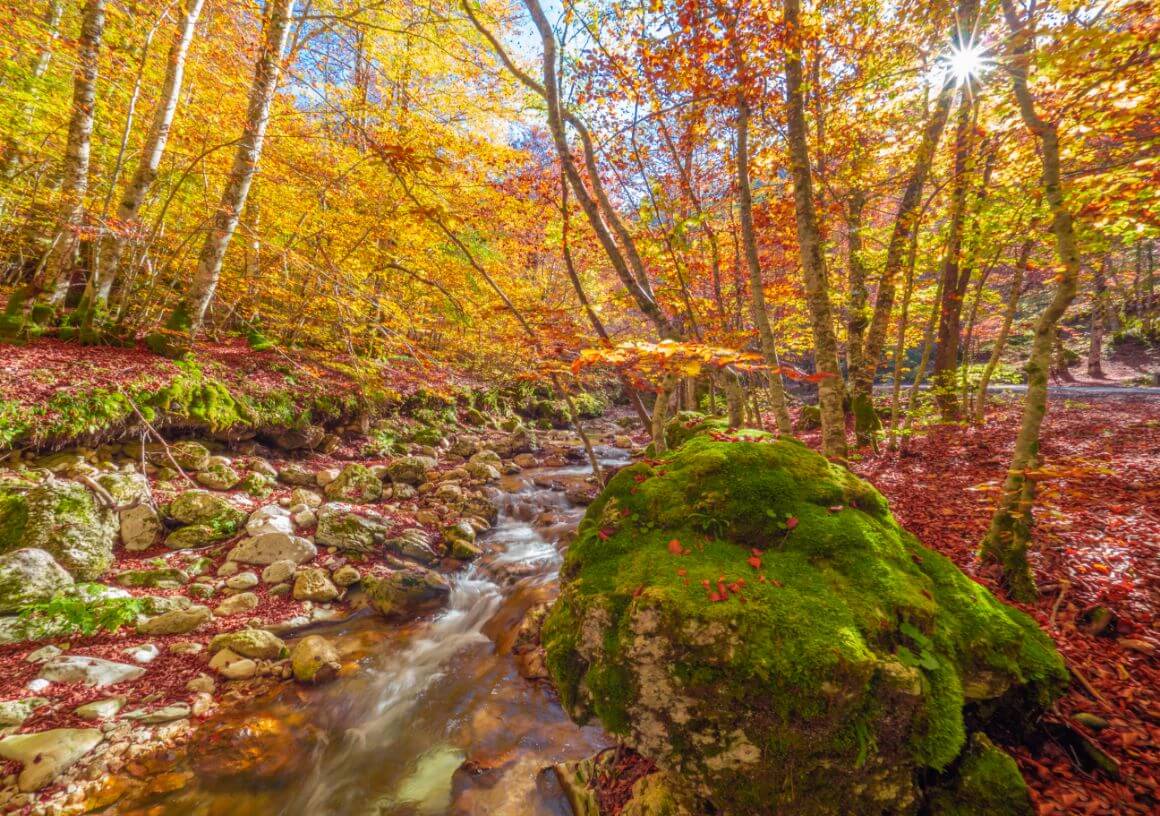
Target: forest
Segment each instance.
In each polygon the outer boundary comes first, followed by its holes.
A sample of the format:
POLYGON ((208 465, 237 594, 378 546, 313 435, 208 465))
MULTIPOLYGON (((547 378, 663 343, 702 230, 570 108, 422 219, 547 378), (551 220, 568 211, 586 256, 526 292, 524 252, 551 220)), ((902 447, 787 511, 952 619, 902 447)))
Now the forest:
POLYGON ((1160 10, 1149 0, 178 0, 0 0, 0 814, 709 816, 1153 814, 1160 805, 1160 10))

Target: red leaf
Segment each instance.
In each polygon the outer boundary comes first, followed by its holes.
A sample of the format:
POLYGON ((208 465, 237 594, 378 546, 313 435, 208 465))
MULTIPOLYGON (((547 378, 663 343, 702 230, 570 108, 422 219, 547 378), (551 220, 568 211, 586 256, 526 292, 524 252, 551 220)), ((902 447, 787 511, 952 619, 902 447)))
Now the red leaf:
POLYGON ((680 555, 684 554, 684 550, 678 539, 673 539, 668 542, 667 548, 669 552, 674 555, 680 555))
POLYGON ((787 530, 793 530, 798 524, 798 518, 791 516, 785 520, 785 526, 787 530))
POLYGON ((755 569, 760 569, 762 566, 762 562, 760 558, 756 556, 752 556, 746 561, 750 566, 755 569))

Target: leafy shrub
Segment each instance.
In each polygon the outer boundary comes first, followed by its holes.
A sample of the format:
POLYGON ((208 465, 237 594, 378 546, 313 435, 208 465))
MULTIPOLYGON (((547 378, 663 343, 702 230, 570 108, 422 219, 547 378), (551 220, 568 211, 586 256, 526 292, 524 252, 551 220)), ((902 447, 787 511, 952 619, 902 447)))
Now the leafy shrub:
POLYGON ((30 605, 21 610, 20 617, 30 632, 57 635, 79 633, 84 636, 92 635, 98 631, 117 632, 121 627, 135 622, 144 610, 144 600, 131 597, 101 597, 106 588, 98 584, 78 584, 72 592, 58 594, 48 601, 30 605))

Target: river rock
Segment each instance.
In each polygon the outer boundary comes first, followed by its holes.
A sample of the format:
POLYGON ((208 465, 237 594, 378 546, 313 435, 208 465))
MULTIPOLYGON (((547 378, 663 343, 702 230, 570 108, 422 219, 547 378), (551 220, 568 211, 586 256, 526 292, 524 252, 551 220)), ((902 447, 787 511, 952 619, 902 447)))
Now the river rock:
POLYGON ((338 587, 343 588, 351 586, 357 583, 361 580, 361 575, 358 569, 352 565, 348 564, 336 569, 332 575, 332 580, 338 587))
POLYGON ((264 568, 261 575, 262 583, 271 584, 277 584, 287 581, 293 576, 297 566, 295 561, 288 559, 283 559, 272 563, 264 568))
POLYGON ((147 457, 151 463, 160 466, 171 465, 170 458, 185 471, 198 471, 205 467, 209 461, 211 454, 205 446, 195 441, 179 441, 169 445, 168 450, 169 456, 166 456, 164 449, 148 451, 147 457))
POLYGON ((382 497, 383 483, 370 469, 360 464, 348 464, 335 479, 324 487, 325 494, 330 500, 350 502, 357 504, 364 504, 378 501, 382 497))
POLYGON ((98 700, 82 705, 73 710, 75 714, 85 719, 94 720, 112 719, 119 712, 126 702, 125 697, 112 697, 98 700))
POLYGON ((127 552, 140 552, 148 549, 154 545, 163 528, 161 520, 155 508, 147 504, 140 504, 119 511, 120 538, 123 546, 127 552))
POLYGON ((341 506, 325 505, 318 512, 315 540, 319 545, 333 547, 347 554, 365 555, 374 552, 384 539, 388 527, 381 523, 356 514, 341 506))
POLYGON ((538 461, 535 455, 531 453, 522 453, 516 455, 513 459, 514 464, 522 468, 533 468, 538 465, 538 461))
POLYGON ((155 709, 140 708, 125 712, 121 715, 126 719, 133 720, 145 724, 161 724, 180 719, 188 718, 191 714, 191 709, 188 703, 177 703, 155 709))
POLYGON ((74 584, 73 578, 47 551, 23 547, 0 556, 0 614, 13 614, 30 604, 46 602, 58 594, 71 590, 74 584))
POLYGON ((145 668, 82 655, 62 655, 49 661, 42 666, 39 677, 50 682, 81 683, 96 687, 101 687, 137 679, 145 674, 145 668))
POLYGON ((431 564, 438 560, 439 555, 435 550, 430 536, 423 528, 412 528, 403 531, 401 534, 386 541, 387 548, 401 556, 415 560, 425 564, 431 564))
POLYGON ((294 534, 294 527, 288 510, 275 504, 271 504, 260 507, 251 514, 246 523, 246 531, 251 537, 269 533, 294 534))
POLYGON ((229 577, 226 581, 226 586, 230 589, 239 591, 251 589, 257 586, 260 582, 258 575, 251 571, 245 571, 229 577))
POLYGON ((257 672, 257 663, 252 659, 244 657, 227 648, 223 648, 212 657, 209 663, 209 668, 227 679, 240 680, 252 678, 257 672))
POLYGON ((278 475, 278 479, 283 482, 293 486, 308 487, 312 487, 316 485, 315 473, 312 469, 301 463, 288 463, 279 470, 278 475))
POLYGON ((307 568, 298 572, 293 585, 292 596, 294 600, 324 603, 335 600, 340 592, 330 579, 326 570, 319 568, 307 568))
POLYGON ((252 611, 258 607, 260 600, 257 595, 251 592, 243 592, 225 599, 214 610, 214 614, 220 616, 229 616, 245 612, 252 611))
POLYGON ((44 550, 77 580, 92 581, 104 574, 113 562, 113 548, 119 527, 116 514, 100 505, 92 492, 79 483, 51 478, 25 492, 0 487, 0 552, 9 552, 22 548, 44 550))
POLYGON ((336 649, 325 637, 318 635, 311 635, 304 638, 295 645, 290 654, 291 666, 295 679, 304 683, 320 683, 334 679, 341 667, 340 658, 336 649))
POLYGON ((317 549, 308 539, 283 533, 265 533, 256 537, 244 540, 231 550, 228 557, 229 560, 248 564, 267 565, 282 560, 291 560, 298 564, 304 563, 316 557, 317 549))
POLYGON ((227 463, 216 462, 196 474, 195 479, 198 483, 209 489, 222 491, 234 488, 241 480, 241 475, 231 466, 227 463))
POLYGON ((320 488, 324 488, 336 480, 341 473, 341 469, 334 467, 320 469, 315 474, 315 479, 316 483, 320 488))
POLYGON ((229 649, 240 656, 253 659, 276 660, 285 657, 287 653, 286 644, 278 637, 272 633, 262 629, 242 629, 232 632, 220 634, 214 637, 209 646, 211 653, 215 653, 223 649, 229 649))
POLYGON ((317 493, 313 491, 300 488, 295 488, 290 495, 290 506, 304 505, 311 509, 317 509, 322 505, 323 501, 322 497, 317 493))
POLYGON ((437 461, 433 457, 421 456, 407 456, 394 460, 388 467, 388 473, 392 482, 413 485, 419 485, 425 482, 427 478, 427 472, 434 469, 437 465, 437 461))
POLYGON ((159 568, 128 570, 118 573, 113 577, 117 584, 127 587, 170 588, 176 588, 189 583, 190 577, 184 570, 172 567, 157 567, 159 568))
POLYGON ((466 469, 471 478, 483 481, 495 481, 499 479, 501 475, 497 467, 491 464, 484 462, 470 462, 466 465, 466 469))
POLYGON ((315 449, 321 444, 326 435, 325 429, 315 425, 308 425, 303 427, 285 430, 274 438, 274 444, 281 449, 290 451, 299 450, 315 449))
POLYGON ((204 490, 190 490, 179 493, 165 509, 168 516, 178 523, 186 525, 199 525, 209 528, 211 532, 211 541, 226 538, 237 532, 246 517, 245 513, 234 505, 225 497, 219 496, 204 490))
POLYGON ((18 700, 0 701, 0 735, 4 734, 2 729, 8 729, 18 727, 38 708, 48 703, 47 698, 31 697, 18 700))
MULTIPOLYGON (((884 499, 872 486, 794 440, 746 430, 746 441, 719 441, 697 432, 667 456, 661 468, 643 461, 619 471, 587 512, 561 572, 561 594, 541 629, 547 664, 565 710, 580 722, 594 716, 682 785, 682 793, 719 812, 748 816, 773 812, 802 814, 914 812, 927 793, 917 787, 957 764, 968 742, 968 729, 990 715, 1014 731, 1037 715, 1068 683, 1062 660, 1040 627, 1024 613, 1001 603, 943 556, 926 548, 897 525, 884 499), (965 689, 978 671, 1002 675, 998 695, 964 717, 965 689), (713 521, 707 529, 689 522, 693 511, 713 521)), ((963 812, 988 812, 981 801, 963 812)))
POLYGON ((186 609, 175 610, 150 618, 137 626, 138 633, 149 636, 160 636, 186 634, 193 631, 211 619, 211 613, 208 607, 200 605, 193 605, 186 609))
POLYGON ((104 740, 101 730, 93 729, 55 729, 31 734, 13 735, 0 739, 0 757, 18 762, 23 766, 17 782, 19 789, 23 792, 37 791, 46 786, 104 740))
POLYGON ((476 533, 474 528, 467 520, 461 520, 456 523, 447 527, 443 531, 443 536, 449 555, 454 558, 464 560, 472 559, 481 554, 481 550, 476 544, 476 533))
POLYGON ((393 571, 384 577, 364 577, 363 584, 369 604, 386 617, 395 617, 410 614, 435 603, 445 601, 450 593, 450 585, 444 577, 433 570, 417 567, 393 571))

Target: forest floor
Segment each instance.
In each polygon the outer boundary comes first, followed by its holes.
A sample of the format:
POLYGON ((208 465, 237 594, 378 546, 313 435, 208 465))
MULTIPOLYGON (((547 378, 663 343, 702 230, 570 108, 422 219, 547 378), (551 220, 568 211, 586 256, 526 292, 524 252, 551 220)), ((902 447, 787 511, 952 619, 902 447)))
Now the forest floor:
MULTIPOLYGON (((1156 627, 1160 586, 1160 399, 1100 398, 1087 401, 1052 399, 1041 443, 1044 464, 1039 483, 1032 561, 1042 592, 1039 602, 1025 607, 1055 639, 1076 680, 1048 718, 1080 731, 1119 765, 1118 779, 1104 772, 1092 773, 1090 760, 1062 742, 1049 740, 1035 751, 1020 746, 1014 750, 1042 815, 1073 813, 1152 813, 1159 797, 1157 770, 1160 766, 1160 645, 1156 627), (1097 606, 1112 611, 1112 621, 1096 635, 1087 624, 1097 606)), ((885 493, 899 522, 926 544, 952 558, 964 571, 1002 596, 997 576, 975 559, 1021 418, 1021 399, 1000 400, 990 411, 985 426, 934 425, 910 440, 905 450, 868 455, 853 467, 885 493)))
MULTIPOLYGON (((1042 816, 1070 813, 1152 813, 1160 796, 1156 769, 1160 767, 1160 666, 1156 630, 1160 583, 1160 400, 1126 396, 1094 398, 1053 397, 1044 428, 1033 563, 1042 592, 1039 602, 1025 607, 1056 640, 1077 679, 1047 719, 1081 733, 1116 763, 1118 772, 1093 771, 1090 757, 1077 755, 1075 742, 1050 738, 1041 745, 1013 747, 1042 816), (1112 613, 1106 626, 1094 633, 1089 621, 1100 606, 1112 613)), ((1020 421, 1021 399, 1001 396, 991 407, 985 426, 935 425, 921 428, 902 451, 865 452, 852 468, 883 491, 899 521, 927 545, 946 554, 975 579, 1002 595, 996 575, 976 561, 977 546, 985 531, 1020 421)), ((42 339, 23 347, 5 346, 0 365, 0 401, 23 409, 52 403, 53 398, 83 390, 166 380, 179 369, 139 348, 88 348, 42 339)), ((224 381, 248 389, 298 387, 333 393, 358 387, 349 373, 272 352, 252 352, 242 342, 198 348, 198 359, 224 381)), ((448 374, 399 366, 397 380, 374 383, 403 396, 432 381, 446 385, 448 374)), ((173 665, 174 690, 182 688, 191 665, 173 665)), ((28 679, 18 671, 8 685, 28 679)), ((801 435, 815 444, 817 433, 801 435)))

